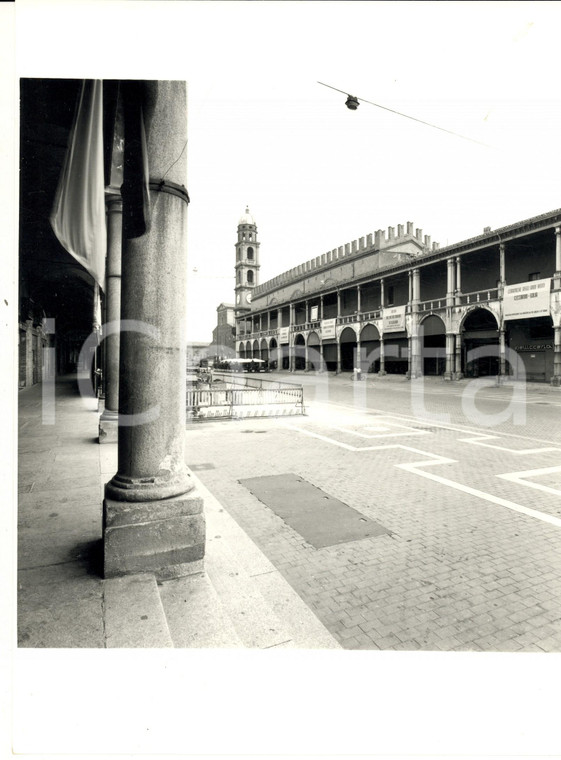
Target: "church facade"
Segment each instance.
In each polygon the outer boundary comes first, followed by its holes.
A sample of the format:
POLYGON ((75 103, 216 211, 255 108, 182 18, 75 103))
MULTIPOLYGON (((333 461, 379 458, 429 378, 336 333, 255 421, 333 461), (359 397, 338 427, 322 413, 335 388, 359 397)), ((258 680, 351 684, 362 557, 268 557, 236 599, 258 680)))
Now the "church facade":
POLYGON ((369 234, 314 258, 261 284, 259 280, 259 247, 256 224, 248 209, 239 221, 236 248, 236 355, 241 358, 261 358, 278 370, 396 373, 415 378, 424 375, 439 375, 448 380, 495 375, 561 385, 561 213, 559 209, 493 231, 487 227, 481 235, 442 248, 410 222, 369 234))

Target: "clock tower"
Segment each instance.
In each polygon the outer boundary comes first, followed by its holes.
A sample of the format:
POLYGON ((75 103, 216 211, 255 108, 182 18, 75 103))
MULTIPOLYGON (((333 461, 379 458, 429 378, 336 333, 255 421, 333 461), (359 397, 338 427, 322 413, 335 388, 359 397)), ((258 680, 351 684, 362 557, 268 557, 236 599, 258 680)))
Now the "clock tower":
POLYGON ((257 239, 257 227, 254 219, 246 206, 245 212, 240 219, 237 227, 236 258, 235 269, 236 273, 235 298, 236 313, 250 309, 252 291, 259 282, 259 243, 257 239))

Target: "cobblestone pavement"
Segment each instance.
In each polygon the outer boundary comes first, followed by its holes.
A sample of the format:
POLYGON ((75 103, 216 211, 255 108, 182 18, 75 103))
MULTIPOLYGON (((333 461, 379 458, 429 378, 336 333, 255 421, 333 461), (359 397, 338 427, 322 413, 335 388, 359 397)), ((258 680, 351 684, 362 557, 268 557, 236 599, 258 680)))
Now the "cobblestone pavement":
MULTIPOLYGON (((199 477, 273 563, 342 645, 347 649, 561 652, 561 445, 558 424, 561 395, 548 388, 531 389, 524 404, 525 424, 514 424, 512 419, 493 426, 477 425, 462 412, 460 386, 437 395, 438 385, 430 386, 425 402, 432 419, 413 414, 411 397, 398 382, 366 383, 360 391, 346 378, 330 378, 327 389, 306 388, 306 402, 312 398, 307 417, 210 422, 190 425, 187 437, 187 462, 195 466, 199 477), (242 479, 293 472, 387 528, 389 534, 316 549, 238 482, 242 479), (444 422, 435 422, 435 413, 450 415, 444 422)), ((482 389, 478 402, 489 419, 507 408, 513 389, 482 389)))

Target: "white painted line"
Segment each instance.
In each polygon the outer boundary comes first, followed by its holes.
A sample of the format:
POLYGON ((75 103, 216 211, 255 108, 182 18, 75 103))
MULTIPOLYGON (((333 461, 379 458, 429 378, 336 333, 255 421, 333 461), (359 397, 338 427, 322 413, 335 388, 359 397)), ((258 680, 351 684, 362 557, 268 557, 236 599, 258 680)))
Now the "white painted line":
MULTIPOLYGON (((401 444, 391 444, 361 448, 342 443, 332 438, 295 426, 287 425, 286 427, 300 432, 304 434, 350 451, 360 452, 367 451, 379 451, 393 449, 400 449, 419 454, 429 459, 405 464, 395 464, 394 466, 403 470, 428 479, 440 484, 481 499, 507 508, 518 513, 526 515, 557 527, 561 527, 561 519, 549 515, 502 498, 425 471, 421 469, 428 466, 453 463, 458 461, 401 444)), ((548 470, 556 468, 544 468, 548 470)), ((540 490, 545 490, 545 486, 540 490)))
POLYGON ((421 471, 417 468, 424 465, 419 463, 415 464, 400 464, 395 466, 407 471, 409 471, 443 485, 484 500, 507 508, 513 511, 529 516, 557 527, 561 527, 561 519, 549 515, 523 506, 514 502, 501 498, 442 477, 431 473, 421 471))
POLYGON ((507 452, 517 455, 521 455, 540 454, 546 452, 561 452, 561 448, 550 447, 534 448, 521 449, 519 450, 507 447, 482 442, 488 440, 500 440, 500 436, 483 435, 472 438, 460 438, 458 441, 507 452))
POLYGON ((496 476, 505 480, 513 482, 519 485, 523 485, 529 487, 554 495, 561 496, 561 490, 548 486, 526 480, 526 478, 537 477, 543 475, 561 472, 561 466, 554 467, 550 467, 505 474, 503 474, 496 476))
MULTIPOLYGON (((479 434, 486 433, 485 429, 466 426, 448 424, 432 420, 430 417, 426 418, 395 412, 394 415, 401 419, 414 421, 419 424, 427 424, 431 427, 466 434, 470 433, 479 434)), ((376 419, 380 416, 384 416, 388 413, 384 410, 373 408, 358 410, 353 406, 336 402, 314 402, 310 402, 309 409, 322 406, 349 410, 356 415, 364 415, 372 417, 376 419)), ((518 438, 523 440, 536 441, 547 444, 558 446, 559 442, 513 433, 500 431, 502 437, 518 438)))

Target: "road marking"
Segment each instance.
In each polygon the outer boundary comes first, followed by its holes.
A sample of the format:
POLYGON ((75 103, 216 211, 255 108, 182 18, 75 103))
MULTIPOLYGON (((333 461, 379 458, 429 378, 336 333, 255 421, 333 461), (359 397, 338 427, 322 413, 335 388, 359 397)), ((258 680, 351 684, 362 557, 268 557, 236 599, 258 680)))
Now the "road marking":
POLYGON ((367 439, 382 438, 399 437, 417 435, 425 435, 430 432, 427 430, 418 430, 406 425, 395 422, 393 416, 378 416, 375 421, 382 420, 392 420, 384 425, 362 425, 361 427, 366 431, 376 432, 373 434, 368 434, 342 427, 333 426, 335 430, 362 438, 367 439), (392 432, 392 428, 401 428, 407 432, 392 432))
MULTIPOLYGON (((434 421, 430 416, 425 418, 396 412, 393 414, 400 419, 411 420, 418 423, 427 424, 435 428, 466 434, 471 433, 478 434, 482 434, 482 428, 478 428, 463 426, 459 423, 455 425, 434 421)), ((310 412, 315 407, 335 407, 348 410, 357 415, 359 414, 377 418, 378 416, 387 414, 386 410, 371 408, 363 409, 359 410, 354 406, 337 402, 318 402, 314 401, 307 404, 307 408, 310 412)), ((559 446, 559 442, 529 436, 501 431, 501 436, 515 438, 559 446)))
MULTIPOLYGON (((398 449, 419 454, 426 459, 409 463, 393 465, 398 468, 491 503, 508 508, 513 511, 539 520, 557 527, 561 527, 561 519, 549 515, 505 499, 426 471, 420 468, 436 465, 457 463, 452 459, 401 444, 384 444, 377 446, 357 447, 343 443, 327 436, 307 430, 301 427, 287 424, 286 427, 300 432, 306 435, 354 452, 378 451, 393 449, 398 449)), ((549 471, 561 469, 561 468, 544 468, 549 471)), ((549 487, 544 486, 539 490, 544 490, 549 487)), ((530 485, 525 480, 524 485, 530 485)), ((513 476, 520 475, 514 472, 513 476)), ((514 480, 514 477, 505 478, 514 480)))
POLYGON ((433 462, 426 463, 400 464, 395 466, 434 481, 438 483, 481 499, 507 508, 511 510, 534 518, 557 527, 561 527, 561 519, 549 515, 523 506, 516 503, 473 488, 431 473, 421 471, 417 468, 433 464, 433 462))
POLYGON ((552 447, 530 448, 517 450, 507 447, 494 444, 485 443, 482 441, 495 440, 500 440, 502 436, 482 435, 472 438, 459 438, 458 441, 489 448, 508 452, 517 455, 524 455, 537 454, 547 452, 561 452, 561 448, 552 447))
POLYGON ((542 475, 561 472, 561 466, 554 466, 556 467, 551 467, 504 474, 496 476, 502 479, 539 490, 548 493, 561 496, 561 490, 540 483, 536 483, 526 480, 526 478, 534 477, 538 477, 542 475))

